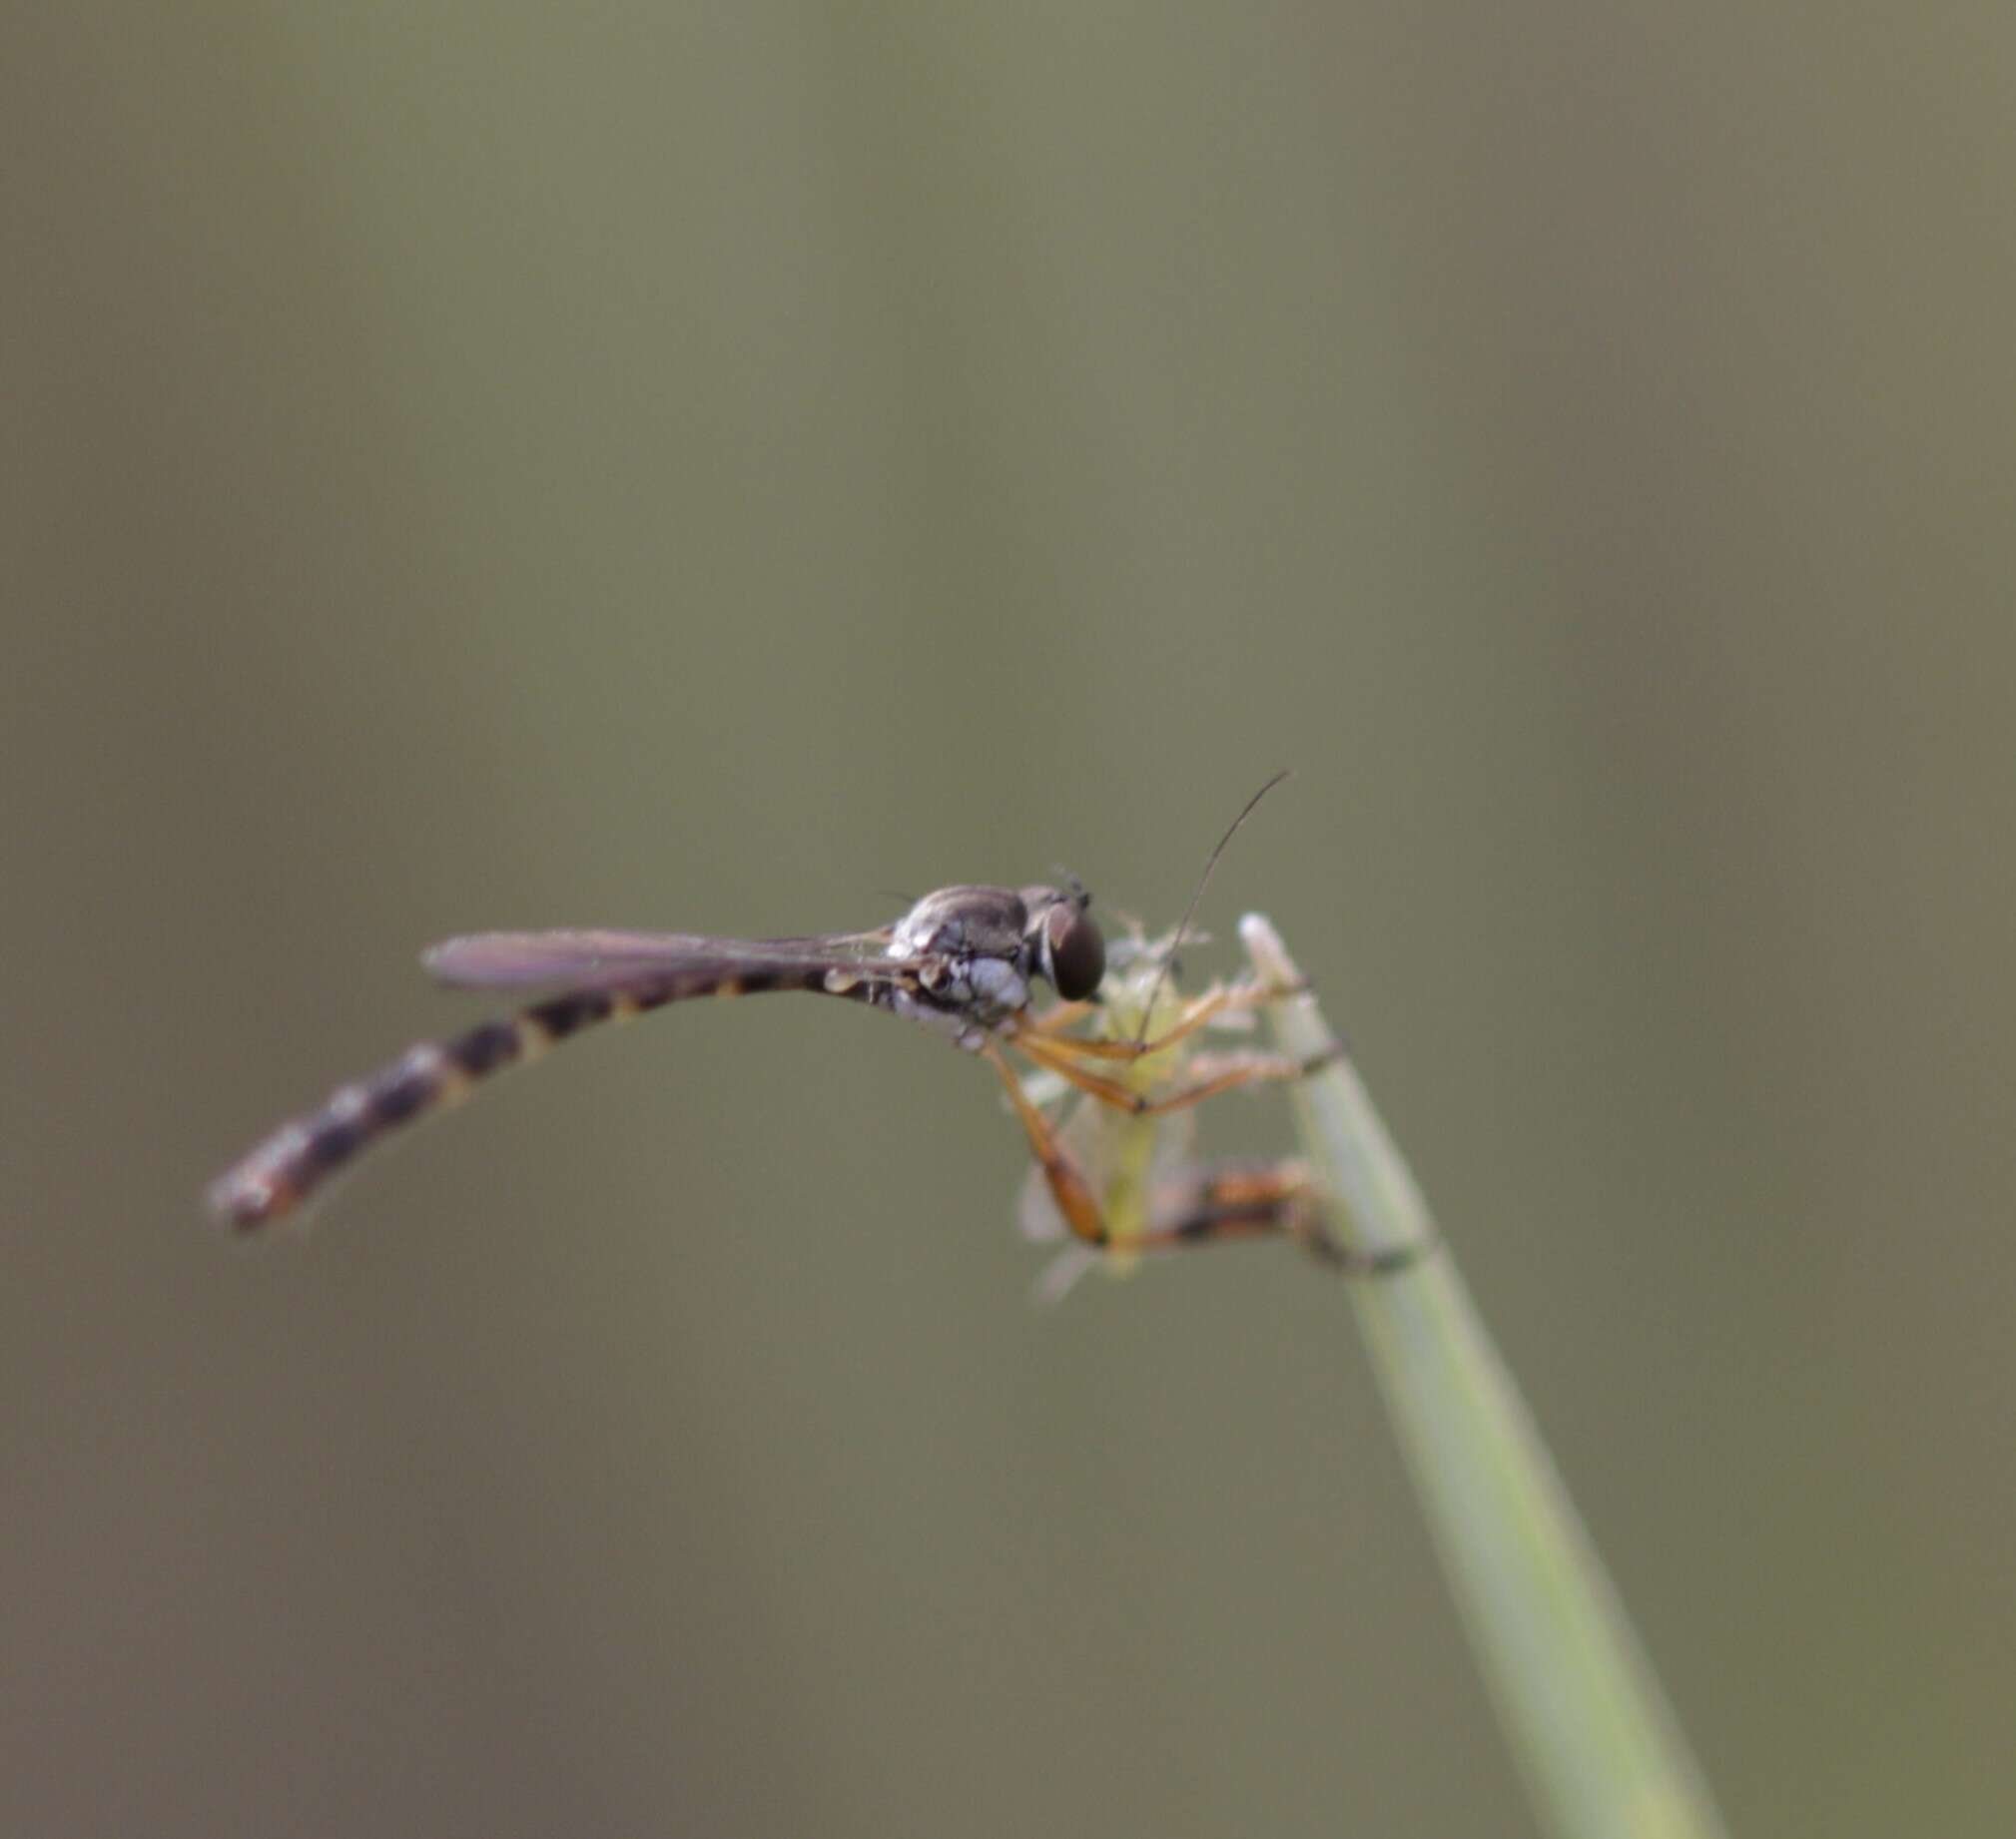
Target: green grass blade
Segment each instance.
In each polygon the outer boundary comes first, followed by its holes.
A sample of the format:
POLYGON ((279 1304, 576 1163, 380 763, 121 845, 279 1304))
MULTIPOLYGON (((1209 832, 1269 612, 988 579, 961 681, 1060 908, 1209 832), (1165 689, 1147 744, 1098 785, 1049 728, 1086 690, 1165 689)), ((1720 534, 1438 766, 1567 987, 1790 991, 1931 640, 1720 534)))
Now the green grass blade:
MULTIPOLYGON (((1496 1351, 1410 1173, 1349 1059, 1340 1059, 1292 1088, 1304 1147, 1332 1197, 1337 1233, 1353 1251, 1380 1257, 1411 1247, 1434 1248, 1400 1272, 1351 1282, 1350 1293, 1467 1632, 1545 1832, 1566 1839, 1719 1839, 1725 1828, 1625 1612, 1508 1371, 1496 1351)), ((1323 1053, 1335 1041, 1311 994, 1275 1003, 1269 1010, 1281 1048, 1300 1059, 1323 1053)), ((1241 937, 1261 977, 1285 987, 1303 980, 1270 922, 1253 915, 1241 922, 1241 937)))

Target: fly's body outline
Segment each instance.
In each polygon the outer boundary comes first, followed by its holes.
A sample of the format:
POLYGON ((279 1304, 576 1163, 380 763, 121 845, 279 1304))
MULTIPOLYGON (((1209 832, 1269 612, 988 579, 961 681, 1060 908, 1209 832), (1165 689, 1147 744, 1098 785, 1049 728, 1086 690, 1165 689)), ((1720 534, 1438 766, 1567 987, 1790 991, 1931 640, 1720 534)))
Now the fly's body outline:
POLYGON ((480 933, 450 939, 421 953, 435 979, 454 988, 550 991, 516 1012, 413 1047, 374 1074, 336 1089, 321 1106, 274 1131, 216 1181, 208 1193, 212 1211, 240 1231, 254 1231, 294 1211, 380 1138, 462 1101, 477 1083, 599 1022, 627 1018, 681 1000, 799 989, 859 1001, 921 1023, 971 1051, 981 1051, 1029 1007, 1031 984, 1039 978, 1076 997, 1090 996, 1103 973, 1103 943, 1082 889, 960 887, 928 894, 890 925, 867 931, 755 940, 691 934, 580 930, 480 933))
POLYGON ((1200 1051, 1199 1029, 1245 1023, 1260 1006, 1295 993, 1245 978, 1179 999, 1167 976, 1188 920, 1165 941, 1149 945, 1134 927, 1109 958, 1086 892, 1074 882, 1063 888, 962 885, 929 893, 892 923, 867 931, 752 940, 692 934, 583 930, 479 933, 450 939, 421 954, 434 978, 454 988, 548 992, 515 1012, 415 1046, 368 1077, 339 1087, 320 1106, 279 1127, 224 1173, 208 1191, 212 1211, 238 1231, 250 1234, 294 1213, 379 1139, 458 1103, 480 1082, 591 1026, 689 999, 797 989, 861 1002, 920 1023, 989 1062, 999 1075, 1036 1161, 1021 1219, 1034 1236, 1071 1235, 1083 1261, 1104 1254, 1122 1264, 1139 1255, 1224 1240, 1284 1235, 1335 1267, 1361 1268, 1333 1236, 1307 1167, 1297 1162, 1194 1164, 1189 1112, 1220 1091, 1304 1078, 1321 1064, 1258 1051, 1200 1051), (1077 1111, 1058 1125, 1049 1101, 1073 1090, 1081 1096, 1077 1111), (1038 1013, 1032 998, 1039 983, 1055 991, 1057 1003, 1038 1013), (1016 1070, 1010 1051, 1036 1069, 1032 1078, 1016 1070))

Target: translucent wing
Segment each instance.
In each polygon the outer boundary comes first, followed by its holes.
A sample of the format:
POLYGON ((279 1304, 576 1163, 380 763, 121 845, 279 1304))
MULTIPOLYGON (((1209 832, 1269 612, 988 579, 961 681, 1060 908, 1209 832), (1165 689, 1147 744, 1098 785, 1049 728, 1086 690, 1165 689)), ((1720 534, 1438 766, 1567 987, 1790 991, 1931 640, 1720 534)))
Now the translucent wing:
POLYGON ((835 966, 867 974, 915 970, 916 961, 885 956, 891 931, 885 928, 870 932, 762 940, 596 929, 477 933, 449 939, 423 950, 422 963, 436 979, 455 988, 612 988, 698 968, 835 966))

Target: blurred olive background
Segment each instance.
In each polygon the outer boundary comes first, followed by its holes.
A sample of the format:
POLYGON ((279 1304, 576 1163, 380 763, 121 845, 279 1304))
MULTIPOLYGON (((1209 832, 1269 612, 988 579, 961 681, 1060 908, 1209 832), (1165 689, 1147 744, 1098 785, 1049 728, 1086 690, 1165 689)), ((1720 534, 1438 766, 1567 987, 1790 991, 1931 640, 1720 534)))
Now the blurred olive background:
MULTIPOLYGON (((0 69, 8 279, 0 290, 5 1048, 0 1827, 17 1834, 1406 1834, 1531 1831, 1333 1284, 1266 1249, 1195 1259, 1037 1311, 1010 1212, 1026 1156, 986 1069, 841 1003, 705 1005, 582 1044, 361 1173, 303 1236, 240 1251, 199 1217, 204 1182, 265 1126, 469 1008, 426 987, 413 950, 459 928, 580 922, 766 932, 873 923, 928 886, 1078 871, 1108 907, 1171 920, 1224 822, 1276 766, 1298 769, 1227 853, 1191 973, 1230 967, 1236 914, 1264 908, 1311 969, 1425 1182, 1738 1831, 2008 1833, 2016 1823, 2011 972, 2016 27, 1988 1, 1937 9, 1287 6, 118 6, 17 12, 0 69)), ((1208 1126, 1225 1148, 1285 1146, 1281 1104, 1227 1100, 1208 1126)))

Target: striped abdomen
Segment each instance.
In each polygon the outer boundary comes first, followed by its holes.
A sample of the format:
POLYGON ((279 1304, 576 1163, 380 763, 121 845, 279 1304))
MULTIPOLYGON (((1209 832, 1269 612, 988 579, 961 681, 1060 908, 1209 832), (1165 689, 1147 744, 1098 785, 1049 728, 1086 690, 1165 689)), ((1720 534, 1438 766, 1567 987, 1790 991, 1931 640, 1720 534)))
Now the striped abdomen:
POLYGON ((801 988, 886 1004, 895 985, 891 979, 850 973, 829 964, 799 963, 772 965, 696 965, 624 987, 576 990, 548 998, 506 1018, 487 1021, 445 1040, 418 1043, 382 1071, 336 1090, 320 1108, 281 1127, 222 1175, 208 1191, 213 1213, 241 1232, 251 1232, 289 1213, 383 1135, 460 1102, 476 1083, 506 1068, 533 1060, 549 1046, 601 1021, 626 1017, 691 997, 801 988))

